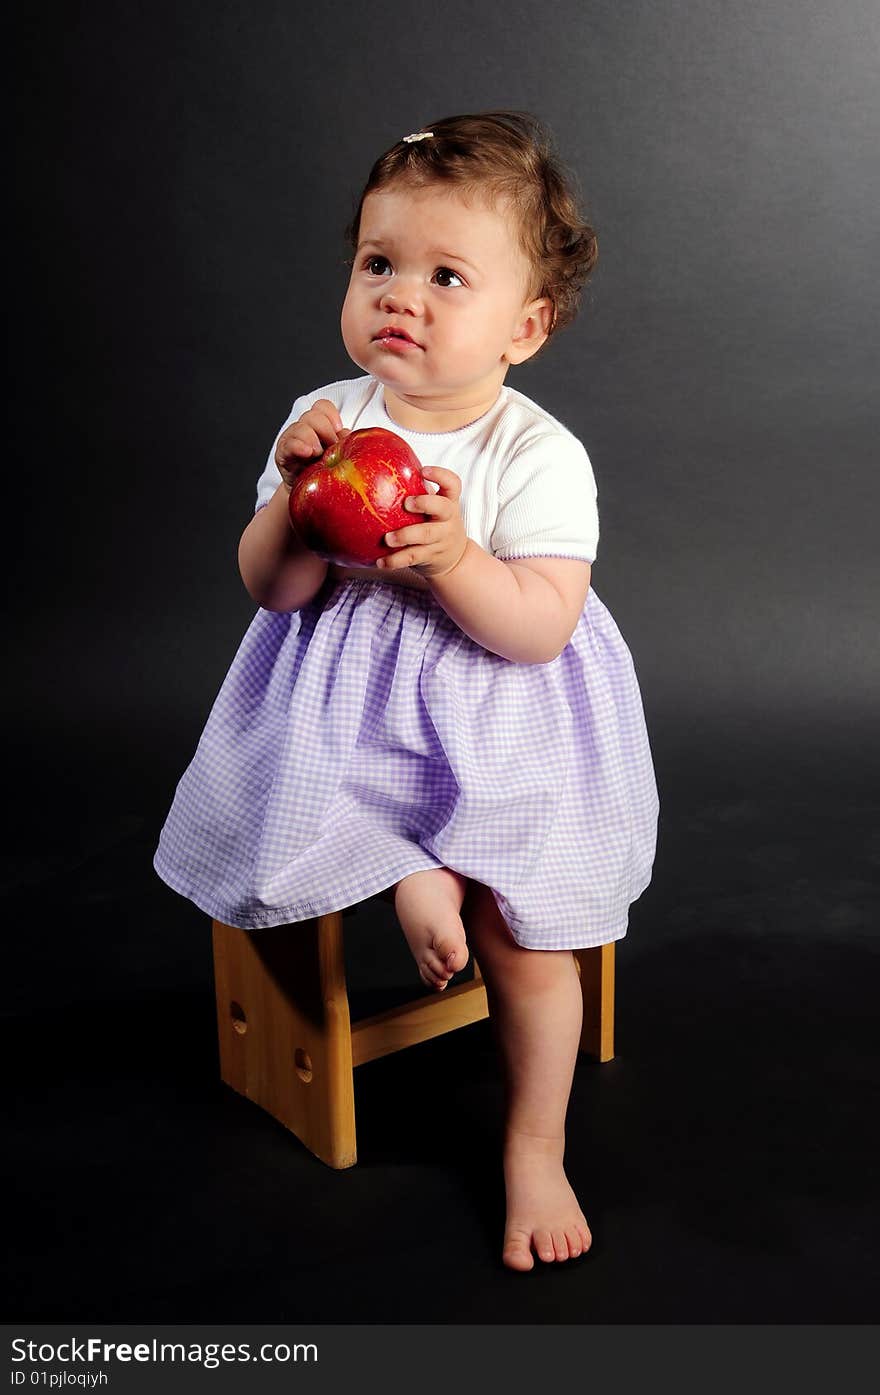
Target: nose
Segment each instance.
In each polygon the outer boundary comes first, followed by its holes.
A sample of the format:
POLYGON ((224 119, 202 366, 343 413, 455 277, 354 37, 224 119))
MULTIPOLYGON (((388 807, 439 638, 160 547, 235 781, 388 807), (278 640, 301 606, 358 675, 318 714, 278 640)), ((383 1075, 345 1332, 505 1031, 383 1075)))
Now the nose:
POLYGON ((381 310, 393 313, 407 313, 420 314, 422 307, 421 293, 415 281, 398 276, 390 278, 383 289, 380 301, 381 310))

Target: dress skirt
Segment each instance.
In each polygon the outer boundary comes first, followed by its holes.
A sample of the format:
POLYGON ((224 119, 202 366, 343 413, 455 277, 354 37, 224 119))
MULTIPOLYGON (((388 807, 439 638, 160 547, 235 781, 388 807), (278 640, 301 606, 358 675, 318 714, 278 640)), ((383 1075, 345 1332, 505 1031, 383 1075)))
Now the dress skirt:
POLYGON ((299 921, 357 904, 416 871, 443 866, 489 886, 514 941, 531 949, 572 949, 610 942, 626 935, 629 906, 649 884, 656 847, 659 802, 643 708, 631 654, 611 615, 591 587, 571 641, 553 662, 518 664, 490 652, 464 634, 428 591, 366 578, 329 578, 310 604, 287 614, 258 609, 220 688, 190 763, 177 786, 152 864, 164 882, 216 920, 246 929, 299 921))

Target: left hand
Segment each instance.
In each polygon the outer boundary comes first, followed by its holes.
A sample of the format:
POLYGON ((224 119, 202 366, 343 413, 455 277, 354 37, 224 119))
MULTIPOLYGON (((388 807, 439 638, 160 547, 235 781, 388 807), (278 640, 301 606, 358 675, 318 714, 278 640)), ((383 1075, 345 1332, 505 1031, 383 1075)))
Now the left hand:
POLYGON ((441 492, 408 497, 405 503, 406 511, 428 515, 432 521, 400 528, 385 535, 384 542, 396 550, 382 559, 380 570, 412 567, 428 579, 441 577, 451 571, 463 557, 468 541, 459 507, 461 480, 453 471, 437 466, 422 469, 423 476, 438 483, 441 492))

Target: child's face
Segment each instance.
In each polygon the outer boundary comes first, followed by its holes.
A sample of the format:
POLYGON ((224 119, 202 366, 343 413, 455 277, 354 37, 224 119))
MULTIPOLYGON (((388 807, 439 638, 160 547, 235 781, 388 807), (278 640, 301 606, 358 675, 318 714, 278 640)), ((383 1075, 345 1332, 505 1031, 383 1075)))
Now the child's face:
POLYGON ((472 419, 476 408, 486 410, 494 401, 510 365, 528 358, 543 344, 550 315, 550 300, 527 300, 530 269, 503 213, 476 202, 469 206, 457 195, 435 188, 416 190, 395 186, 368 194, 362 209, 359 243, 342 312, 341 325, 344 344, 352 360, 387 386, 400 424, 426 430, 435 429, 421 413, 433 414, 438 429, 455 429, 457 415, 472 419), (405 329, 413 344, 379 338, 389 325, 405 329))

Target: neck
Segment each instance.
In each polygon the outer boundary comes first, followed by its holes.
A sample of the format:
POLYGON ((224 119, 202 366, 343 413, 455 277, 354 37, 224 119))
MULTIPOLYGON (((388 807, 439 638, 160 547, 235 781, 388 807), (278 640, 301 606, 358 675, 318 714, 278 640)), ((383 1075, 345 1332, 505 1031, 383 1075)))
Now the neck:
POLYGON ((443 433, 461 429, 486 414, 498 399, 502 384, 496 384, 490 395, 483 394, 477 395, 471 400, 462 401, 461 396, 445 401, 441 399, 422 399, 412 396, 400 396, 385 387, 384 392, 384 407, 390 418, 398 425, 410 430, 427 433, 443 433))

